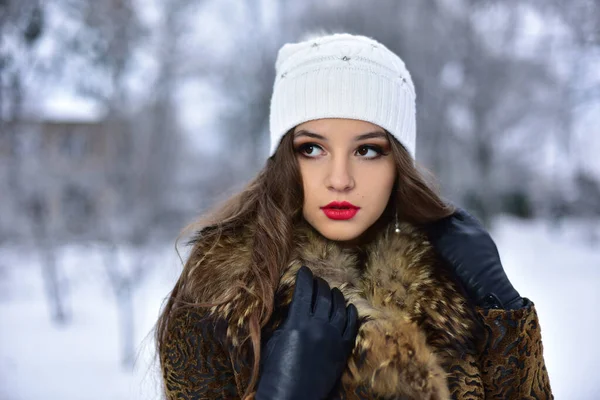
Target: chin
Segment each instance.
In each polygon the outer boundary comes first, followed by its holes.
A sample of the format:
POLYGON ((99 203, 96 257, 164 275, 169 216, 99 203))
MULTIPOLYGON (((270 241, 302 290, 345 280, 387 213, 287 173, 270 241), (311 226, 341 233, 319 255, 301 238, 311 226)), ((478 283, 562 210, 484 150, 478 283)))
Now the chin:
POLYGON ((330 240, 337 241, 350 241, 355 239, 359 237, 365 230, 358 227, 350 223, 329 221, 325 223, 318 226, 313 226, 318 232, 326 238, 330 240))

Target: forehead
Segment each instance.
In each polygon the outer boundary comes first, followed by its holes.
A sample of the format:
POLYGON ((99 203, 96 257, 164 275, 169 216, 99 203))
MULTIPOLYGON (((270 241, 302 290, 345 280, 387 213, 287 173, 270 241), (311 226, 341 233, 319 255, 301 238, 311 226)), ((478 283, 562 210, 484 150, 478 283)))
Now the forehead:
POLYGON ((303 130, 325 136, 345 136, 350 137, 367 133, 373 133, 378 132, 385 133, 384 129, 377 125, 366 121, 352 119, 330 118, 325 119, 319 119, 305 122, 295 127, 294 132, 298 132, 303 130))

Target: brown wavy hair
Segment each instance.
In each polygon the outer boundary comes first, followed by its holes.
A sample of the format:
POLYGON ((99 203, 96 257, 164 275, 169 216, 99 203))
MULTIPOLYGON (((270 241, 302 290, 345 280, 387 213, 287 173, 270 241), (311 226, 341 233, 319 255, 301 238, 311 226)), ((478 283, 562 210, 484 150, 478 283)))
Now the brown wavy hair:
MULTIPOLYGON (((275 293, 282 275, 289 262, 293 247, 292 238, 294 226, 302 216, 303 192, 301 175, 293 145, 293 128, 282 139, 277 151, 267 162, 256 178, 241 191, 212 212, 187 228, 197 233, 190 243, 194 245, 180 277, 169 296, 156 325, 155 337, 158 355, 162 355, 167 338, 169 318, 179 306, 202 308, 225 304, 237 295, 249 296, 256 300, 247 319, 244 340, 250 340, 253 358, 253 366, 251 378, 243 398, 251 398, 258 380, 260 359, 261 330, 268 322, 273 312, 275 293), (194 277, 194 270, 201 262, 210 263, 210 254, 198 254, 199 243, 214 245, 225 236, 238 235, 252 227, 252 250, 251 259, 243 277, 232 276, 228 282, 219 281, 217 286, 234 288, 225 294, 216 291, 206 294, 206 284, 200 284, 200 280, 207 277, 194 277)), ((379 222, 388 223, 396 214, 399 220, 419 225, 440 219, 453 213, 453 207, 442 200, 431 180, 426 178, 418 169, 409 153, 392 135, 387 134, 396 166, 396 179, 390 200, 379 222)))

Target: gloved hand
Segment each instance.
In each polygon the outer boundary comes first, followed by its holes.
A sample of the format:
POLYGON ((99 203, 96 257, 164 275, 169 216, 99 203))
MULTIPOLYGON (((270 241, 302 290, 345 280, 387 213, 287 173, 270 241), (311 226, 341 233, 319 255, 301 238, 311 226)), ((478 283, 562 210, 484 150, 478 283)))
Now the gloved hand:
POLYGON ((496 245, 489 234, 483 227, 477 219, 464 210, 458 208, 453 215, 435 222, 425 227, 429 239, 437 253, 446 261, 476 305, 488 309, 494 308, 511 309, 521 308, 524 304, 523 300, 510 282, 503 269, 496 245))
POLYGON ((321 278, 314 278, 309 268, 304 266, 297 272, 295 289, 287 318, 282 325, 267 342, 262 356, 263 362, 255 400, 318 400, 327 398, 339 379, 346 366, 347 360, 353 349, 358 327, 357 319, 358 315, 355 306, 351 304, 346 308, 345 299, 338 288, 330 289, 329 285, 321 278))

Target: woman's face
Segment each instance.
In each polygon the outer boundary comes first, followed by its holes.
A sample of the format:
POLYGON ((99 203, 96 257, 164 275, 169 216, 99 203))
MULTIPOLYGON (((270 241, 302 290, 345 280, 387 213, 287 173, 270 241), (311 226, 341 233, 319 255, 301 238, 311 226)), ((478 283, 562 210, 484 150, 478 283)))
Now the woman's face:
POLYGON ((387 205, 395 179, 395 164, 389 141, 383 128, 368 122, 348 119, 320 119, 307 122, 297 126, 294 131, 294 148, 301 172, 304 193, 303 216, 315 229, 328 239, 339 241, 355 240, 380 218, 387 205))

